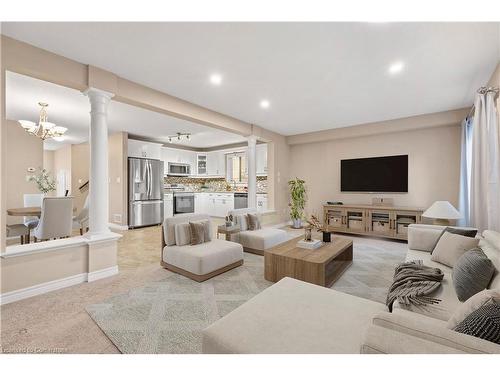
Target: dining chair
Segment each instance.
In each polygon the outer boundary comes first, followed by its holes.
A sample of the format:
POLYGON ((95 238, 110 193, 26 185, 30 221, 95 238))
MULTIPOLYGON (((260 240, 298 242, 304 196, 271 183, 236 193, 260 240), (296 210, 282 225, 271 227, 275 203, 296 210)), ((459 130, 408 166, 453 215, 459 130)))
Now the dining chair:
POLYGON ((89 196, 88 194, 85 200, 83 208, 77 216, 73 217, 73 228, 78 228, 82 236, 84 232, 88 231, 89 221, 89 196))
POLYGON ((70 237, 72 229, 73 197, 44 197, 42 204, 41 216, 38 224, 34 230, 34 239, 36 243, 39 240, 45 240, 70 237))
MULTIPOLYGON (((44 196, 44 194, 25 194, 23 195, 24 207, 41 207, 44 196)), ((24 225, 30 230, 34 228, 38 225, 39 219, 37 216, 24 216, 23 221, 24 225)))
POLYGON ((7 230, 7 237, 15 237, 19 236, 21 245, 25 243, 29 243, 29 228, 23 224, 11 224, 13 225, 8 225, 6 226, 7 230))

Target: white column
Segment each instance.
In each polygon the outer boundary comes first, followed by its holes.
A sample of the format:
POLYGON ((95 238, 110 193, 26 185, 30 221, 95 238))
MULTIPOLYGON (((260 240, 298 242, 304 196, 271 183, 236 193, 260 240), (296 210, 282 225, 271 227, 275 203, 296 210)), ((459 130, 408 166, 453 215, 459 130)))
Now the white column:
POLYGON ((248 158, 247 162, 248 166, 248 208, 256 208, 256 145, 257 137, 252 135, 247 138, 248 142, 248 153, 247 151, 248 158))
POLYGON ((90 115, 91 118, 89 132, 90 158, 89 191, 89 237, 110 232, 108 227, 109 205, 108 162, 108 136, 107 113, 109 101, 114 94, 94 88, 90 88, 83 93, 89 97, 91 108, 90 115))

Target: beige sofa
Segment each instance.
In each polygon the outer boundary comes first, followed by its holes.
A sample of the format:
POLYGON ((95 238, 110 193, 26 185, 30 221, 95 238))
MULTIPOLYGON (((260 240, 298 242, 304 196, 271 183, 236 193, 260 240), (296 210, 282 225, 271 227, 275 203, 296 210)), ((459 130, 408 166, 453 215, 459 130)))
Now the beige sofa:
POLYGON ((201 282, 243 264, 243 249, 240 244, 215 238, 211 238, 211 240, 198 245, 186 245, 180 246, 176 244, 175 225, 183 223, 188 223, 189 221, 208 220, 211 228, 211 221, 209 215, 193 214, 182 214, 174 217, 165 219, 163 225, 162 247, 161 254, 161 265, 165 268, 190 278, 196 281, 201 282))
MULTIPOLYGON (((286 231, 274 228, 263 228, 256 230, 249 231, 247 225, 245 222, 239 223, 241 232, 232 237, 232 239, 240 243, 243 247, 245 251, 260 255, 264 255, 264 251, 290 240, 290 239, 286 231)), ((249 213, 256 214, 257 212, 255 209, 247 208, 230 210, 227 215, 231 215, 236 219, 241 215, 245 215, 249 213)))
MULTIPOLYGON (((456 332, 446 327, 447 319, 460 304, 450 283, 451 270, 440 264, 435 264, 445 272, 445 280, 435 295, 443 299, 442 304, 423 310, 410 311, 395 304, 393 313, 389 313, 386 305, 289 278, 284 278, 216 322, 203 331, 203 353, 395 353, 407 354, 414 353, 500 353, 500 346, 491 342, 456 332)), ((409 247, 407 259, 424 259, 424 263, 431 264, 429 249, 435 243, 443 227, 411 225, 409 229, 409 247)), ((481 238, 480 245, 499 271, 500 233, 486 230, 481 238)), ((500 276, 497 271, 489 287, 499 288, 500 276)))

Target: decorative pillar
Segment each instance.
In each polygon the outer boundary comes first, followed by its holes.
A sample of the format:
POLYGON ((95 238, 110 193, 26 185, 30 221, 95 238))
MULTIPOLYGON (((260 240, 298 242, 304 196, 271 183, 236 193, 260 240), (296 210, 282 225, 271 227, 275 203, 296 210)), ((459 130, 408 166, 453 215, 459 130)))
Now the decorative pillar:
POLYGON ((108 136, 107 113, 109 101, 115 95, 105 91, 93 88, 90 88, 83 93, 89 98, 91 107, 90 116, 89 140, 90 156, 89 191, 89 237, 105 234, 110 232, 108 225, 109 213, 109 194, 108 171, 108 136))
POLYGON ((247 138, 248 142, 248 162, 247 160, 248 166, 248 208, 256 208, 256 163, 256 148, 257 136, 252 135, 247 138))

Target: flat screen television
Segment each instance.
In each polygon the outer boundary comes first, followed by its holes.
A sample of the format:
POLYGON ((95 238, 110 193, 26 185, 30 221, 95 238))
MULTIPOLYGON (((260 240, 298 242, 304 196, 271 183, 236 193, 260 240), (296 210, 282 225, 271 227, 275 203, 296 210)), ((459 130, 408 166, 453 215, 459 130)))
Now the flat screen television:
POLYGON ((372 192, 403 193, 408 192, 408 155, 399 155, 395 156, 378 157, 341 160, 341 192, 363 192, 368 193, 372 192))

